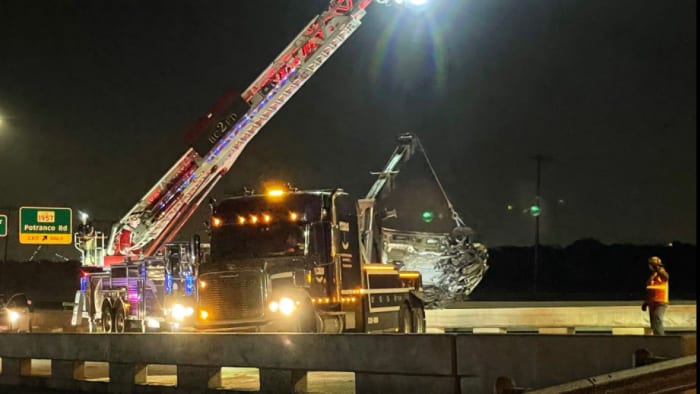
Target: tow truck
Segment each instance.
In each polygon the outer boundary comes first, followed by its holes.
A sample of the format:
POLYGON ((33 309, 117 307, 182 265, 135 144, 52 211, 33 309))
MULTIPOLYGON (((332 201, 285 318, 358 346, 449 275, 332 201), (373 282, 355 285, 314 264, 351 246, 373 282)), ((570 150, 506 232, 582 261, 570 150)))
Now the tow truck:
POLYGON ((456 225, 451 236, 439 234, 391 232, 389 237, 383 237, 381 223, 388 213, 380 207, 381 196, 389 192, 399 164, 407 161, 417 149, 427 158, 418 138, 410 133, 399 137, 399 144, 364 199, 357 200, 341 189, 299 191, 295 188, 271 188, 265 193, 251 193, 226 199, 212 205, 211 232, 211 260, 199 265, 196 321, 195 328, 199 330, 228 330, 322 332, 334 333, 347 332, 425 332, 425 297, 421 272, 403 269, 393 261, 387 261, 387 249, 401 243, 425 249, 421 244, 430 235, 435 247, 445 247, 438 252, 460 268, 461 281, 457 280, 453 290, 465 282, 469 286, 479 282, 487 267, 484 246, 470 241, 471 231, 463 222, 440 186, 456 225), (463 256, 478 256, 470 259, 463 256))
MULTIPOLYGON (((231 167, 247 144, 263 127, 359 27, 369 5, 373 2, 387 5, 399 0, 332 0, 326 10, 313 18, 258 77, 240 94, 232 90, 221 98, 195 125, 186 135, 190 147, 152 188, 113 226, 108 236, 85 223, 74 237, 75 247, 82 253, 83 270, 80 289, 76 294, 72 325, 80 325, 87 319, 90 330, 100 328, 109 332, 122 332, 131 328, 143 331, 150 325, 155 328, 163 323, 171 323, 171 316, 188 316, 192 307, 182 303, 168 304, 168 289, 185 289, 183 295, 174 298, 184 301, 192 301, 189 284, 198 274, 189 268, 181 277, 170 275, 172 267, 166 254, 171 241, 218 182, 231 167)), ((186 254, 198 258, 197 242, 192 242, 186 254)))

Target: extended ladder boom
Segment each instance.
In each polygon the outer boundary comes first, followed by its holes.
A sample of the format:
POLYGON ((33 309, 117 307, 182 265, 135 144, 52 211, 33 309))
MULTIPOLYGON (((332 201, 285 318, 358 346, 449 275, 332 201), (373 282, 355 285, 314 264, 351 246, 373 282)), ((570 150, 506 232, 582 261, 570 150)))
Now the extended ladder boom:
POLYGON ((151 255, 163 244, 170 241, 224 174, 229 170, 247 144, 274 115, 354 32, 360 25, 366 8, 373 0, 332 0, 327 11, 313 18, 295 38, 240 96, 220 103, 200 121, 204 129, 197 140, 141 200, 117 223, 113 226, 108 246, 110 254, 125 255, 136 254, 151 255), (122 242, 127 234, 129 243, 122 242))

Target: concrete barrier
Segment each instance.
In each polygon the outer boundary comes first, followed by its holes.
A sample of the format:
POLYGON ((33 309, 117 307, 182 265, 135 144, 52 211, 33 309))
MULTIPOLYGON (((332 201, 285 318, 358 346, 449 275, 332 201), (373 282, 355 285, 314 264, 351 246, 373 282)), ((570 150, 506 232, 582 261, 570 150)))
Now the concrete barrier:
MULTIPOLYGON (((534 332, 551 333, 558 329, 562 333, 574 333, 578 331, 607 331, 616 334, 649 334, 649 313, 641 310, 640 305, 604 305, 547 307, 543 306, 521 307, 499 307, 426 310, 427 327, 433 332, 443 332, 447 330, 471 330, 475 333, 480 332, 499 332, 504 333, 514 330, 521 330, 529 329, 534 332)), ((665 328, 670 331, 696 331, 696 304, 671 304, 664 317, 665 328)))
POLYGON ((260 391, 268 393, 304 391, 306 371, 346 371, 355 373, 355 388, 358 393, 491 393, 498 376, 510 376, 520 384, 532 387, 543 387, 631 367, 635 350, 642 348, 662 357, 674 358, 695 353, 695 336, 633 336, 617 337, 606 335, 468 335, 449 334, 375 335, 356 334, 324 335, 302 334, 41 334, 29 334, 0 334, 0 357, 2 361, 0 387, 48 388, 57 390, 126 393, 166 392, 179 393, 226 392, 219 389, 221 367, 251 367, 260 369, 260 391), (144 385, 147 364, 177 365, 177 387, 156 387, 144 385), (80 380, 85 361, 109 362, 109 383, 80 380), (27 376, 29 359, 51 359, 51 376, 27 376))

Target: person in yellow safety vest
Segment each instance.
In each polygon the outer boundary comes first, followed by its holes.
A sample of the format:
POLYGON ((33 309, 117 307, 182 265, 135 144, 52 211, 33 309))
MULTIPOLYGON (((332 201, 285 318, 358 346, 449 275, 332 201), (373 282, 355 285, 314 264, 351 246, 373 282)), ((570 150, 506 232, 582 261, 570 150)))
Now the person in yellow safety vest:
POLYGON ((663 318, 669 302, 669 275, 665 269, 660 258, 656 256, 653 256, 648 259, 648 265, 652 273, 646 284, 646 290, 644 302, 642 305, 643 312, 648 308, 651 327, 654 335, 664 335, 663 318))

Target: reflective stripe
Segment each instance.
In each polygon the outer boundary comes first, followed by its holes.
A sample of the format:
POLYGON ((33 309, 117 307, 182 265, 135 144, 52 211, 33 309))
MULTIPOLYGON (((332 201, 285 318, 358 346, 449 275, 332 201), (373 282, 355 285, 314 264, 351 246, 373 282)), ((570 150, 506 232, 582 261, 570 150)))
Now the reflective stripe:
POLYGON ((646 301, 650 303, 669 303, 668 281, 659 283, 647 285, 646 290, 646 301))
POLYGON ((401 293, 407 293, 414 289, 412 288, 377 288, 375 289, 361 289, 341 290, 341 294, 346 295, 371 294, 378 294, 401 293))
POLYGON ((370 312, 374 313, 375 312, 395 312, 400 310, 400 306, 391 306, 389 307, 382 307, 370 308, 370 312))

